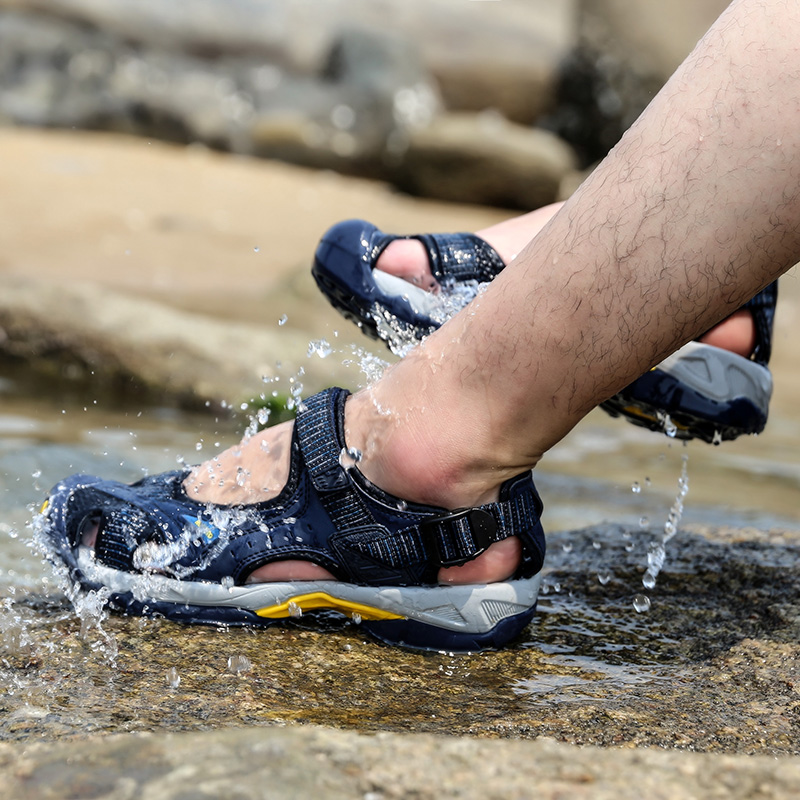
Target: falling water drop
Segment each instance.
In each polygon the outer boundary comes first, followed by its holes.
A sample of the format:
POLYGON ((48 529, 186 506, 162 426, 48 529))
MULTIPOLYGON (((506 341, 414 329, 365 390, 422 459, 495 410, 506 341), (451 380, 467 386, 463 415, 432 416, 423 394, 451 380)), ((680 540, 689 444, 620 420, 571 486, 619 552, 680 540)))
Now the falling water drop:
POLYGON ((227 663, 227 671, 233 674, 239 674, 250 671, 252 668, 252 662, 245 656, 240 654, 238 655, 229 656, 227 663))
POLYGON ((172 667, 167 670, 165 678, 167 684, 170 688, 177 689, 181 682, 181 677, 176 668, 172 667))
POLYGON ((641 594, 637 594, 633 600, 633 606, 636 612, 643 613, 649 610, 651 602, 648 596, 641 594))

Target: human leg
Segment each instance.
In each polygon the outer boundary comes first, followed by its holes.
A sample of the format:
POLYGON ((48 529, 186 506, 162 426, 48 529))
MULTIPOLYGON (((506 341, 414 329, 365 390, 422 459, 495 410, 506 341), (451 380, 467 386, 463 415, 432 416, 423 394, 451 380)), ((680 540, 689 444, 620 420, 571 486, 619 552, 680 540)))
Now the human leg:
MULTIPOLYGON (((402 501, 446 508, 470 508, 497 501, 503 486, 528 470, 593 407, 737 308, 792 265, 800 244, 798 182, 800 143, 794 119, 800 109, 791 77, 799 66, 793 45, 800 30, 800 11, 778 4, 739 0, 728 10, 618 146, 538 236, 464 314, 457 315, 372 386, 350 399, 345 410, 345 443, 362 454, 356 472, 402 501)), ((250 504, 267 498, 259 451, 248 449, 221 459, 222 470, 207 482, 201 469, 188 484, 188 492, 202 502, 217 503, 220 480, 230 491, 222 502, 250 504)), ((501 548, 513 549, 514 538, 505 538, 456 569, 472 569, 470 580, 482 580, 481 565, 501 548)), ((498 556, 500 562, 516 560, 519 550, 498 556)), ((263 565, 284 560, 264 555, 263 565)), ((269 432, 258 442, 272 443, 269 432)))

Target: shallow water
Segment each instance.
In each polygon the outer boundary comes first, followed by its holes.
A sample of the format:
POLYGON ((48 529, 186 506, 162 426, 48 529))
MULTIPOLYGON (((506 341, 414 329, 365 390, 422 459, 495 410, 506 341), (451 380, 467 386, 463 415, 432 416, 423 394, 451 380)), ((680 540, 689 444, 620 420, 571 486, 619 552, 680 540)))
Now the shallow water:
POLYGON ((795 602, 800 534, 797 470, 783 452, 784 435, 770 452, 768 439, 719 447, 681 444, 594 414, 551 454, 536 479, 546 502, 545 523, 550 535, 546 573, 537 616, 521 640, 507 651, 455 657, 387 649, 363 638, 353 623, 335 623, 336 635, 304 622, 261 631, 187 628, 160 621, 117 617, 79 620, 37 554, 30 550, 27 523, 49 487, 64 475, 81 470, 126 480, 195 461, 235 442, 247 421, 238 415, 193 415, 162 408, 118 407, 62 394, 57 403, 8 380, 0 386, 0 679, 6 690, 0 739, 81 735, 94 731, 173 729, 302 721, 368 730, 416 730, 500 736, 551 735, 569 741, 606 744, 630 743, 756 752, 793 752, 796 730, 792 676, 798 655, 800 608, 795 602), (666 546, 666 563, 652 590, 643 586, 648 550, 663 537, 663 526, 676 495, 683 457, 688 454, 689 491, 681 530, 666 546), (770 485, 769 493, 744 491, 761 481, 770 485), (747 733, 754 720, 761 726, 758 737, 747 733), (642 596, 650 608, 640 614, 642 596))

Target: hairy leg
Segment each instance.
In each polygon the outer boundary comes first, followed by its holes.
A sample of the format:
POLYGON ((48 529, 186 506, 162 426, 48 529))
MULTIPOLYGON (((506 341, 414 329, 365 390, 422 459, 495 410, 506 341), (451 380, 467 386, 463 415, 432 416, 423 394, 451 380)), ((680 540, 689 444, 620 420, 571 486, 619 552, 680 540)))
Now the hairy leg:
MULTIPOLYGON (((689 340, 706 331, 794 264, 800 245, 800 99, 796 91, 800 57, 794 45, 800 35, 800 8, 767 0, 737 0, 727 10, 619 144, 535 239, 465 312, 456 316, 371 387, 350 399, 346 414, 347 443, 362 450, 361 471, 377 485, 405 499, 457 508, 495 500, 501 482, 535 466, 545 451, 562 438, 587 412, 689 340)), ((260 489, 252 470, 251 486, 236 485, 236 469, 244 465, 232 455, 221 477, 234 485, 227 499, 251 503, 260 489)), ((201 469, 195 479, 200 499, 217 500, 217 485, 203 481, 201 469)), ((467 566, 478 580, 482 562, 499 544, 467 566)))
MULTIPOLYGON (((492 246, 505 263, 509 264, 537 235, 562 207, 564 203, 554 203, 475 232, 492 246)), ((377 260, 376 267, 430 291, 438 291, 438 284, 431 272, 425 248, 420 241, 413 239, 399 239, 390 243, 377 260)), ((733 352, 744 357, 749 357, 755 346, 755 327, 751 313, 747 311, 737 311, 714 326, 711 330, 699 337, 699 341, 733 352)))

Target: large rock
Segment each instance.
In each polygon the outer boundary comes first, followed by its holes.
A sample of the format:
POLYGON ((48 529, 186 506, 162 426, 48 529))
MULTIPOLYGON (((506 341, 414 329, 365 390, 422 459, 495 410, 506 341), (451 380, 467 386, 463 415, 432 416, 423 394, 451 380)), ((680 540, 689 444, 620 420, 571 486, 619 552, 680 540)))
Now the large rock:
POLYGON ((377 31, 334 31, 329 38, 329 48, 314 73, 294 68, 290 58, 278 58, 266 46, 262 52, 199 54, 185 43, 183 48, 167 49, 160 41, 133 43, 113 29, 91 28, 77 20, 62 20, 51 16, 10 12, 0 15, 0 39, 3 43, 0 67, 3 88, 0 92, 0 115, 23 124, 115 130, 181 142, 199 142, 235 152, 288 157, 296 162, 319 166, 336 166, 319 158, 318 141, 333 142, 329 149, 334 156, 377 159, 393 129, 426 120, 439 109, 438 95, 411 42, 377 31), (294 116, 304 121, 303 149, 286 152, 266 146, 257 128, 266 119, 294 116), (408 93, 423 99, 416 118, 404 113, 397 100, 408 93))
MULTIPOLYGON (((5 277, 0 303, 0 351, 52 372, 57 379, 66 376, 104 387, 128 386, 128 394, 140 393, 163 402, 177 402, 185 406, 203 407, 208 400, 216 407, 223 401, 239 403, 264 393, 263 377, 269 380, 276 376, 275 361, 267 355, 280 352, 288 364, 305 365, 308 337, 293 331, 279 332, 259 326, 213 320, 149 301, 117 293, 94 284, 73 283, 68 285, 5 277)), ((314 379, 314 362, 310 362, 310 379, 314 379)))
MULTIPOLYGON (((459 0, 401 3, 394 0, 341 0, 332 3, 195 0, 178 5, 120 0, 106 4, 95 0, 0 0, 0 119, 28 125, 111 130, 181 142, 198 142, 217 148, 392 181, 414 167, 403 163, 411 134, 430 125, 444 108, 474 111, 490 108, 511 119, 531 123, 552 106, 560 62, 574 44, 574 1, 558 4, 512 0, 503 4, 464 3, 459 0)), ((437 182, 419 181, 428 195, 440 196, 437 182)), ((496 202, 493 198, 470 195, 477 202, 496 202)), ((407 189, 415 182, 400 180, 407 189)))
POLYGON ((533 209, 557 200, 562 179, 575 168, 576 158, 571 148, 556 136, 545 131, 516 125, 491 112, 480 114, 447 114, 438 116, 430 125, 412 132, 403 161, 403 167, 395 177, 396 184, 413 193, 428 195, 435 192, 438 197, 459 202, 485 202, 501 206, 533 209))
POLYGON ((579 0, 577 45, 564 62, 559 84, 556 108, 546 123, 575 146, 587 163, 602 157, 634 121, 727 5, 730 0, 678 0, 667 7, 656 0, 579 0))
POLYGON ((421 48, 426 69, 442 84, 448 107, 455 110, 497 109, 513 120, 529 122, 536 118, 552 99, 552 89, 560 61, 574 45, 577 0, 505 0, 501 3, 466 3, 461 0, 333 0, 322 4, 316 0, 261 0, 193 0, 178 4, 165 4, 152 0, 1 0, 0 7, 33 9, 86 23, 124 41, 150 45, 163 50, 226 57, 248 55, 305 75, 317 74, 339 33, 357 28, 381 35, 390 32, 421 48))
POLYGON ((169 735, 126 735, 55 744, 0 745, 0 781, 6 796, 31 800, 71 797, 89 797, 107 800, 142 797, 152 800, 260 800, 267 797, 384 800, 411 798, 418 800, 486 800, 535 797, 544 800, 640 800, 678 800, 707 798, 788 800, 800 793, 800 763, 797 759, 743 758, 650 750, 634 751, 571 747, 545 739, 534 742, 504 742, 424 736, 367 736, 321 728, 286 727, 169 735))

